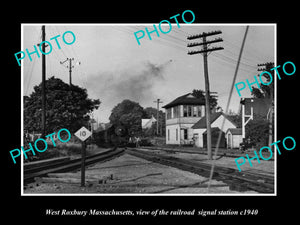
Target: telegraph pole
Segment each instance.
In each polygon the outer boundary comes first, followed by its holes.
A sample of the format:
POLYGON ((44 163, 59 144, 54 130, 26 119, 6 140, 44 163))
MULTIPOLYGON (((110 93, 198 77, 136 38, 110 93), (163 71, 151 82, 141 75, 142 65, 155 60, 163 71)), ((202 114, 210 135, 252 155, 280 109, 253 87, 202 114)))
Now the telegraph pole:
POLYGON ((202 38, 202 43, 189 43, 186 47, 203 46, 202 50, 188 52, 189 55, 198 54, 202 54, 203 56, 204 67, 205 89, 205 105, 206 111, 205 109, 206 115, 207 139, 207 143, 208 159, 212 159, 211 139, 211 135, 210 110, 209 98, 210 96, 209 83, 208 68, 208 64, 207 59, 209 51, 210 52, 225 49, 222 47, 218 47, 208 48, 208 44, 224 41, 220 38, 217 38, 213 40, 207 41, 206 38, 207 36, 211 36, 223 33, 220 31, 214 31, 210 32, 207 32, 209 33, 204 32, 201 34, 193 35, 186 38, 189 40, 200 38, 202 38))
MULTIPOLYGON (((71 57, 69 60, 69 83, 70 87, 72 84, 72 60, 74 60, 74 59, 73 57, 71 61, 71 57)), ((73 67, 74 69, 74 66, 73 67)))
MULTIPOLYGON (((46 67, 45 54, 42 54, 42 136, 44 139, 46 132, 46 87, 45 83, 46 77, 46 67)), ((46 41, 45 40, 45 25, 43 25, 42 28, 42 42, 46 41)), ((46 43, 45 45, 45 42, 42 46, 42 51, 45 52, 46 43)))
MULTIPOLYGON (((69 65, 65 67, 68 68, 69 68, 69 84, 71 87, 72 83, 72 68, 74 68, 74 66, 72 66, 72 61, 74 61, 74 58, 67 58, 65 61, 61 62, 60 63, 60 64, 64 64, 65 62, 69 61, 69 65)), ((79 64, 80 66, 80 61, 79 64)))
POLYGON ((158 137, 159 131, 159 104, 164 102, 160 101, 160 99, 156 99, 158 100, 153 102, 156 103, 157 103, 157 116, 156 131, 158 133, 156 133, 158 137))

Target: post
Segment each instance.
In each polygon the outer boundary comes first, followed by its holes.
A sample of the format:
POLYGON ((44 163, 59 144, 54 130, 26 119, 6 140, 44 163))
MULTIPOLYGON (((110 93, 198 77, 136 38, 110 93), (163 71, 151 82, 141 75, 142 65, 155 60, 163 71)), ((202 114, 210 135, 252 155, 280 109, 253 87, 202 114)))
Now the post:
POLYGON ((241 102, 242 104, 242 138, 244 142, 245 136, 245 103, 242 101, 244 101, 243 98, 241 102))
POLYGON ((206 36, 203 36, 203 43, 204 43, 203 47, 204 53, 203 52, 204 68, 205 86, 205 103, 206 111, 205 109, 206 114, 206 118, 207 136, 207 143, 208 159, 212 159, 211 139, 211 135, 210 112, 210 108, 209 99, 210 95, 209 84, 208 67, 207 56, 207 51, 206 36))
POLYGON ((69 84, 71 87, 72 83, 72 77, 71 79, 72 75, 72 60, 70 57, 69 62, 69 84))
POLYGON ((85 166, 86 150, 86 145, 85 141, 82 141, 81 159, 81 187, 85 187, 85 166))
MULTIPOLYGON (((69 84, 71 88, 72 84, 72 68, 74 68, 74 64, 72 67, 72 61, 75 59, 73 58, 68 58, 64 61, 60 61, 61 66, 62 65, 68 61, 69 61, 69 65, 65 67, 68 68, 69 68, 69 84)), ((80 62, 78 62, 78 65, 80 65, 80 62)))
POLYGON ((157 99, 157 125, 156 123, 157 127, 156 125, 157 131, 157 137, 159 133, 159 100, 161 99, 157 99))
POLYGON ((273 99, 271 96, 271 105, 270 109, 269 122, 269 133, 268 142, 268 146, 272 146, 271 145, 273 142, 273 123, 272 125, 273 119, 273 99))
POLYGON ((156 127, 156 133, 158 137, 159 131, 159 104, 162 103, 164 103, 159 100, 161 99, 157 99, 157 101, 153 101, 157 103, 157 116, 156 120, 157 118, 156 127))
MULTIPOLYGON (((46 69, 45 54, 42 54, 42 137, 45 137, 46 133, 46 87, 45 83, 46 75, 46 69)), ((42 28, 42 42, 46 41, 45 40, 45 25, 43 25, 42 28)), ((45 42, 42 46, 42 51, 45 52, 45 42)))

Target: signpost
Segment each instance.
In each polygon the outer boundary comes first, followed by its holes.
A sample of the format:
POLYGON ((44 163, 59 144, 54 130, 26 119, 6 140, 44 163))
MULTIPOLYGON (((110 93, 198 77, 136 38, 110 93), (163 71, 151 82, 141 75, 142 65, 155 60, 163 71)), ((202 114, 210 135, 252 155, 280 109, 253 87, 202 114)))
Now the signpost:
POLYGON ((82 157, 81 164, 81 187, 84 187, 85 185, 85 165, 86 149, 86 145, 85 140, 89 137, 90 137, 92 133, 86 128, 84 126, 78 130, 75 134, 76 137, 80 139, 82 144, 81 157, 82 157))

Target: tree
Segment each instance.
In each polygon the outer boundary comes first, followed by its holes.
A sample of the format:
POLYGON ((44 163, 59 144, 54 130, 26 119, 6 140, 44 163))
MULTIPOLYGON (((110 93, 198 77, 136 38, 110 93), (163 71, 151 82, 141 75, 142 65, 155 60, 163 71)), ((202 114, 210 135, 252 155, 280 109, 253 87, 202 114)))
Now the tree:
POLYGON ((251 142, 254 143, 257 148, 258 149, 264 146, 267 146, 268 144, 268 121, 263 117, 259 115, 255 114, 254 115, 255 120, 250 120, 248 124, 245 126, 247 126, 246 133, 246 139, 250 138, 251 142))
MULTIPOLYGON (((213 108, 220 109, 220 108, 221 107, 217 106, 218 104, 217 100, 218 101, 217 97, 211 94, 210 93, 209 102, 210 106, 210 110, 215 109, 213 108)), ((204 91, 199 89, 200 90, 195 89, 192 91, 192 95, 196 97, 196 98, 200 98, 204 100, 205 102, 204 98, 205 100, 205 93, 204 91)))
POLYGON ((142 130, 141 124, 141 120, 144 116, 144 112, 143 107, 140 106, 139 103, 126 99, 127 100, 124 100, 113 108, 111 114, 109 118, 110 122, 111 123, 117 126, 124 126, 127 130, 130 136, 131 135, 137 135, 141 134, 142 130))
MULTIPOLYGON (((258 71, 268 71, 268 73, 265 73, 261 76, 265 78, 265 79, 264 83, 271 83, 268 85, 263 85, 261 82, 260 84, 260 88, 252 87, 252 90, 251 95, 255 98, 273 98, 274 94, 274 79, 273 81, 274 75, 274 70, 270 70, 274 67, 274 63, 270 62, 266 63, 257 65, 260 66, 264 66, 264 68, 262 69, 258 69, 258 71), (269 72, 272 76, 272 81, 271 78, 268 74, 269 72)), ((259 74, 258 76, 260 76, 259 74)))
POLYGON ((262 77, 265 79, 264 83, 269 85, 264 85, 260 82, 260 88, 252 87, 253 90, 251 94, 255 98, 262 98, 269 99, 271 103, 270 108, 269 118, 268 120, 270 121, 265 121, 263 122, 264 126, 267 126, 267 123, 269 128, 268 134, 269 132, 269 136, 265 138, 268 139, 268 145, 272 145, 274 134, 273 136, 274 118, 274 74, 275 76, 274 70, 270 70, 274 67, 274 62, 266 62, 268 63, 258 64, 258 66, 262 66, 264 67, 257 70, 259 71, 263 71, 262 77))
MULTIPOLYGON (((70 86, 62 81, 62 80, 53 76, 46 81, 46 133, 52 133, 61 128, 67 128, 70 132, 74 132, 83 125, 85 125, 90 118, 87 114, 98 108, 100 104, 99 99, 92 100, 88 98, 87 90, 75 85, 70 86)), ((28 131, 34 131, 41 132, 42 128, 41 126, 42 92, 42 83, 34 87, 34 92, 29 96, 24 96, 24 129, 28 131)))

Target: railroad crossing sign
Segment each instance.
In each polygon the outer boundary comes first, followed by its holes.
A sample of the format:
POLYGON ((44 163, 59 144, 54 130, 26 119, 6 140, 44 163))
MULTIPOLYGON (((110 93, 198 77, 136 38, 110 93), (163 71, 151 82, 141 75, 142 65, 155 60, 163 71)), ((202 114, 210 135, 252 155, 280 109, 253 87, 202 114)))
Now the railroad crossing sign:
POLYGON ((78 130, 75 134, 75 136, 81 140, 81 141, 85 141, 88 137, 90 137, 92 133, 86 128, 84 126, 78 130))

